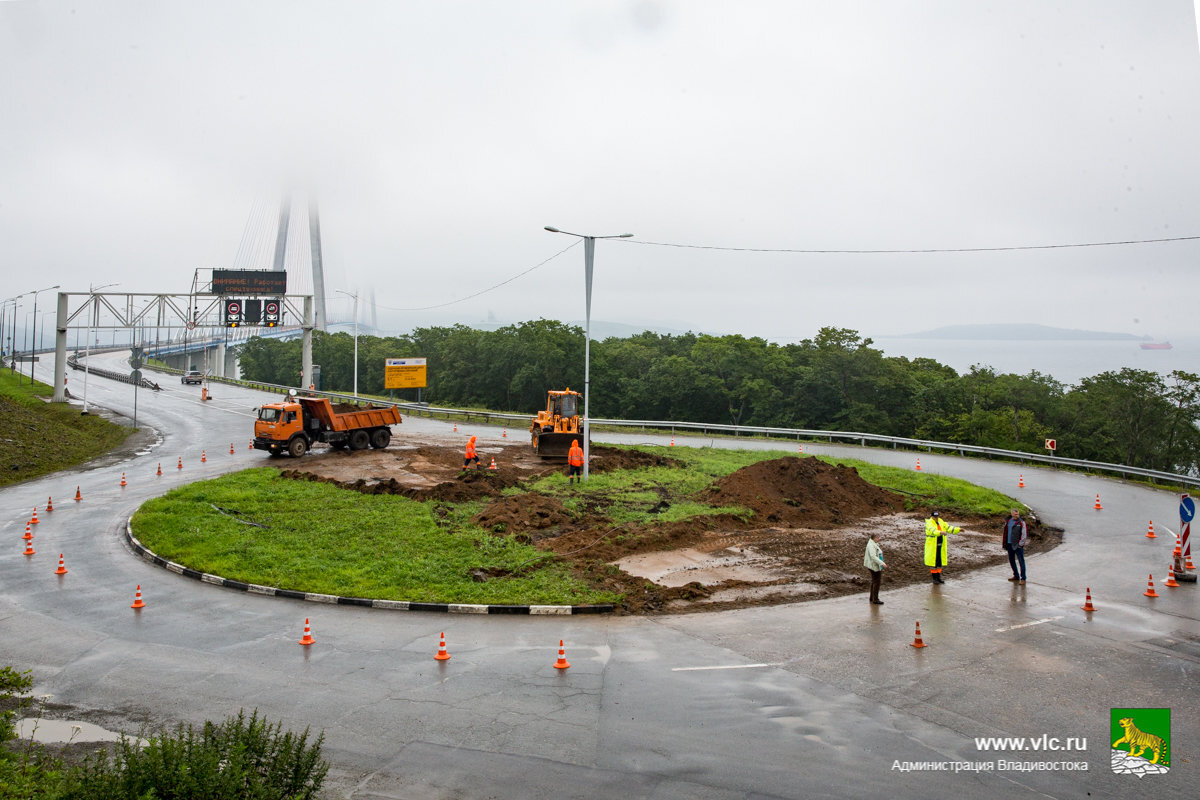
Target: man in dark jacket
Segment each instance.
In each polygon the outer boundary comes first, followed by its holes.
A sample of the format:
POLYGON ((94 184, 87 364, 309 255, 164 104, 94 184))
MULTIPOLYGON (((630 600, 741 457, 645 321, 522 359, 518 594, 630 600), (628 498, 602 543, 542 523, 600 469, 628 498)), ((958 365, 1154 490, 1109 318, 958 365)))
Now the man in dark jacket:
POLYGON ((1021 518, 1019 509, 1012 509, 1009 518, 1003 522, 1002 539, 1004 549, 1008 552, 1009 561, 1013 574, 1009 581, 1017 582, 1023 586, 1026 582, 1026 569, 1024 557, 1024 548, 1027 541, 1027 523, 1021 518))

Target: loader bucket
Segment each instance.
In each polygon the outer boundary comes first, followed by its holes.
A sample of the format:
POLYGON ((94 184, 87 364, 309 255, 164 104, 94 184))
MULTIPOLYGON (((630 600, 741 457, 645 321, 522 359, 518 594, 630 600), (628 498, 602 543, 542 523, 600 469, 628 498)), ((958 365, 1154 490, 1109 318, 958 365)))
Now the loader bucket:
POLYGON ((581 433, 549 432, 534 433, 532 445, 535 453, 543 459, 559 459, 566 460, 572 441, 579 441, 582 447, 583 438, 581 433))

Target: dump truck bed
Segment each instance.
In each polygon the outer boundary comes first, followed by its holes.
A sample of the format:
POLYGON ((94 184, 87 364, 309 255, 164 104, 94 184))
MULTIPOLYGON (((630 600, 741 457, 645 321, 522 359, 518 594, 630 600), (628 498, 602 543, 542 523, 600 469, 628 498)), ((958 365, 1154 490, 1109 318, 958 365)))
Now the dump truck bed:
POLYGON ((304 407, 307 413, 320 420, 323 426, 332 431, 349 431, 361 428, 369 428, 402 423, 401 415, 395 406, 371 406, 358 410, 346 412, 337 412, 327 398, 296 398, 304 407))

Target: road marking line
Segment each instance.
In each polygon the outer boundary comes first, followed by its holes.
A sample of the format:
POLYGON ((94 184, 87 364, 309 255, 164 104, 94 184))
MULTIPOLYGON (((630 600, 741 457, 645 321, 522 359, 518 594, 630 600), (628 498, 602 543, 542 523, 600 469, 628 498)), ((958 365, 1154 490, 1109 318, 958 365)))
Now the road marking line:
POLYGON ((1063 616, 1056 616, 1054 617, 1042 619, 1027 623, 999 628, 994 630, 996 632, 1004 632, 1012 630, 1024 628, 1045 623, 1063 619, 1063 616))
POLYGON ((672 671, 699 671, 720 670, 743 669, 774 667, 783 665, 786 662, 773 662, 769 663, 760 663, 740 665, 702 666, 692 667, 682 667, 672 668, 672 671))

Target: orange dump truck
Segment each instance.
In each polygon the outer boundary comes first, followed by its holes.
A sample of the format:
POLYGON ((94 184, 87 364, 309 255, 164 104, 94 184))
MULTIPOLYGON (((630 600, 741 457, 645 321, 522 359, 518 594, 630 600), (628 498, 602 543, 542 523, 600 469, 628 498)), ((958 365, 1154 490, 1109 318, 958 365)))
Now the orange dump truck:
POLYGON ((362 450, 371 447, 378 449, 387 448, 391 438, 391 425, 402 423, 401 415, 395 406, 370 406, 350 411, 336 411, 327 398, 298 397, 292 395, 284 402, 263 404, 255 421, 253 447, 277 456, 285 452, 294 457, 303 456, 315 442, 326 442, 336 449, 362 450))

